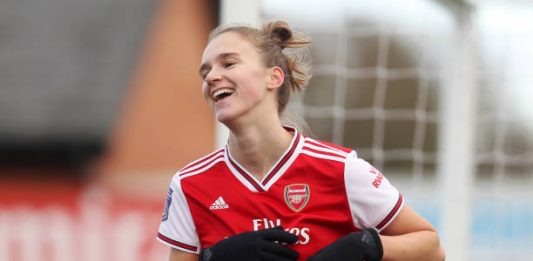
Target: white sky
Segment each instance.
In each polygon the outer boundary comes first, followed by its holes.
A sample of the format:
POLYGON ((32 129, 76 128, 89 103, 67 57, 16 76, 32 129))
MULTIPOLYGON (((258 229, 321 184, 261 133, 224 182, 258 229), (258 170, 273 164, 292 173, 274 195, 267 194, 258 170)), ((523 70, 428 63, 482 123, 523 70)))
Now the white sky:
POLYGON ((479 39, 480 44, 485 46, 484 53, 488 58, 494 62, 494 67, 504 75, 503 82, 504 88, 509 88, 505 91, 509 96, 507 102, 514 114, 521 118, 525 119, 524 124, 527 125, 533 136, 533 5, 515 4, 510 4, 494 2, 481 6, 478 13, 478 20, 481 39, 479 39))
POLYGON ((438 27, 450 23, 449 15, 441 6, 436 4, 431 0, 403 0, 399 1, 383 0, 325 0, 263 0, 263 4, 264 10, 267 10, 267 14, 274 14, 291 22, 300 24, 305 24, 314 28, 321 27, 331 28, 333 26, 341 24, 345 17, 355 17, 372 21, 379 23, 398 24, 407 29, 414 29, 427 26, 427 16, 431 15, 431 23, 438 23, 438 27))

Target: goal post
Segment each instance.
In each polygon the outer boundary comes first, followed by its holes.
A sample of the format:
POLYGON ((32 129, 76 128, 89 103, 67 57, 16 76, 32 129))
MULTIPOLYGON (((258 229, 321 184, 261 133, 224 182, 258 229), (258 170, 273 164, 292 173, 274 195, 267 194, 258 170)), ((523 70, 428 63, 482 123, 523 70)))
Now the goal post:
POLYGON ((438 174, 443 193, 441 193, 443 202, 442 215, 442 232, 441 236, 444 247, 447 251, 447 260, 468 260, 470 256, 469 252, 471 241, 472 189, 476 163, 475 152, 475 135, 477 100, 477 88, 474 58, 474 43, 472 17, 472 10, 464 7, 455 18, 458 22, 455 38, 456 42, 455 50, 451 52, 452 65, 449 72, 443 75, 444 86, 440 90, 440 104, 439 143, 440 147, 439 154, 438 174))

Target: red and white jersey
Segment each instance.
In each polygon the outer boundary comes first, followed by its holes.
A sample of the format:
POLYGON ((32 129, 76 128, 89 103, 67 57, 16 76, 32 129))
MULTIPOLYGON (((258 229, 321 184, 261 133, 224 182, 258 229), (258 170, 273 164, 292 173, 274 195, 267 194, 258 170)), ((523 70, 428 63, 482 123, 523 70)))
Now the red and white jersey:
POLYGON ((291 145, 263 179, 259 181, 232 158, 227 146, 186 166, 173 177, 170 185, 165 209, 157 238, 163 243, 182 251, 197 253, 203 248, 209 247, 229 236, 243 232, 270 228, 280 225, 286 230, 299 236, 299 243, 289 246, 300 253, 300 260, 304 260, 335 240, 351 232, 373 227, 379 231, 386 227, 396 216, 403 205, 403 198, 381 173, 364 160, 358 158, 353 150, 305 137, 293 129, 294 135, 291 145))

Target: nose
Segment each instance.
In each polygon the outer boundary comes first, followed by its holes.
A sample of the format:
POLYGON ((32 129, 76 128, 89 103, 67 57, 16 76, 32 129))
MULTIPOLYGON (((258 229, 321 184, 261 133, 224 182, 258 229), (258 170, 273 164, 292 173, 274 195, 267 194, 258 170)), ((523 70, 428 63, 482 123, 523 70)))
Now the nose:
POLYGON ((221 80, 222 78, 222 77, 221 73, 217 71, 217 70, 213 68, 208 73, 205 78, 205 81, 210 85, 211 85, 221 80))

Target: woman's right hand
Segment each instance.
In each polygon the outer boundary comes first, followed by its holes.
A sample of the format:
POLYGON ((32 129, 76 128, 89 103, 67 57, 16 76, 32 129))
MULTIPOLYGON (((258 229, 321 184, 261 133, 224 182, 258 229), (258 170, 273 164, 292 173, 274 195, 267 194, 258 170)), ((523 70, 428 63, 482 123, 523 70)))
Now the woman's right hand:
POLYGON ((290 261, 295 260, 299 257, 299 253, 289 248, 286 244, 293 244, 298 241, 298 237, 288 232, 284 231, 282 227, 276 227, 274 228, 242 233, 232 236, 220 241, 214 245, 201 251, 199 261, 233 261, 237 260, 258 261, 290 261))

